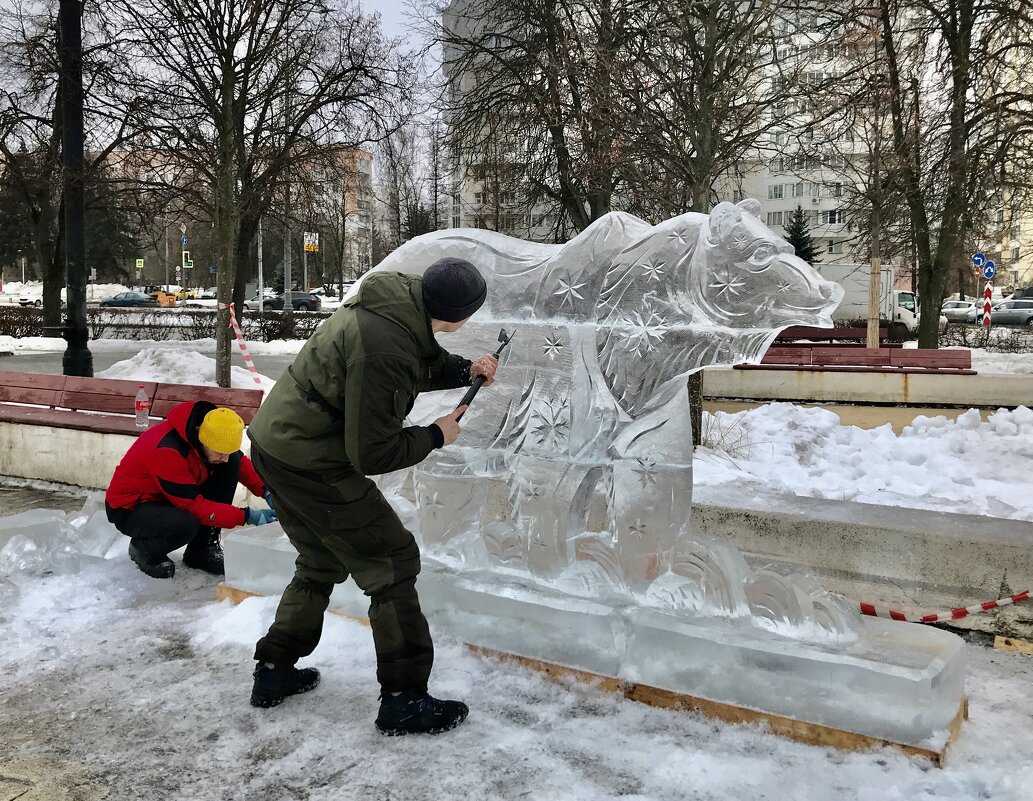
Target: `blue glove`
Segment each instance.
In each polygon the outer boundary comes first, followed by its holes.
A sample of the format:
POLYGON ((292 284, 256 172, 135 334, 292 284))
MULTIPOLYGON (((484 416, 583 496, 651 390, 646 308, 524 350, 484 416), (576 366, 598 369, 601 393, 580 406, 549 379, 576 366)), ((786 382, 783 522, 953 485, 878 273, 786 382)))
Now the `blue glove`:
POLYGON ((271 491, 267 490, 263 496, 263 498, 269 507, 269 508, 273 510, 275 515, 275 508, 272 500, 271 491))
POLYGON ((271 509, 257 509, 249 508, 247 511, 247 518, 246 523, 252 525, 262 525, 277 521, 276 513, 271 509))

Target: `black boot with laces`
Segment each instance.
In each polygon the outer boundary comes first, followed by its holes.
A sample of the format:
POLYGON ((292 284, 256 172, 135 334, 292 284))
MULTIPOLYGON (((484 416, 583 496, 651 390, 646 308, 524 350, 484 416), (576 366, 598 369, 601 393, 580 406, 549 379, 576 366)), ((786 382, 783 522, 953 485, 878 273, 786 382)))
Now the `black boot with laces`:
POLYGON ((380 697, 381 703, 376 726, 383 734, 393 736, 420 733, 436 734, 453 729, 465 720, 469 711, 467 705, 459 701, 435 699, 425 691, 412 690, 393 693, 384 691, 380 697))
POLYGON ((299 669, 293 666, 281 668, 275 668, 259 662, 254 671, 254 683, 250 702, 253 707, 268 708, 278 705, 286 698, 292 695, 306 692, 317 686, 320 676, 316 668, 305 668, 299 669))
POLYGON ((187 546, 183 555, 183 561, 186 566, 206 572, 210 574, 220 576, 225 574, 224 557, 220 539, 220 529, 205 528, 200 530, 198 534, 187 546))

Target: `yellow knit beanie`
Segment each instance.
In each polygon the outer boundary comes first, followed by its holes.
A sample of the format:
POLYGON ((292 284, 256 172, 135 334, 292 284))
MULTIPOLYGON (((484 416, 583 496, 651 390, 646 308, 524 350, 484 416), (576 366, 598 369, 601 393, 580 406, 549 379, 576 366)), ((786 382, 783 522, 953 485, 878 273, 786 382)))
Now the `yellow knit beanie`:
POLYGON ((206 414, 198 430, 198 437, 201 443, 217 453, 224 454, 232 454, 240 449, 243 435, 244 423, 241 417, 231 409, 225 408, 216 408, 206 414))

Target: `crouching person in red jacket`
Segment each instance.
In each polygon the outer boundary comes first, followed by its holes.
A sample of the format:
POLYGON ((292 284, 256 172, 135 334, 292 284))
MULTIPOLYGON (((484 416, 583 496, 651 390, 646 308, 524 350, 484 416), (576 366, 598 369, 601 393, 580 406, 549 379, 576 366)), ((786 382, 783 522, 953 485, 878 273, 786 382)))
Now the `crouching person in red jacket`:
POLYGON ((129 450, 116 469, 106 495, 107 519, 121 532, 130 537, 129 555, 143 572, 155 578, 172 578, 176 569, 168 554, 186 544, 183 561, 187 566, 218 575, 224 574, 224 563, 219 531, 246 524, 264 524, 276 519, 272 509, 251 509, 231 505, 239 481, 256 495, 268 498, 265 487, 248 458, 240 452, 244 422, 234 411, 205 402, 186 402, 171 408, 165 422, 143 433, 129 450))

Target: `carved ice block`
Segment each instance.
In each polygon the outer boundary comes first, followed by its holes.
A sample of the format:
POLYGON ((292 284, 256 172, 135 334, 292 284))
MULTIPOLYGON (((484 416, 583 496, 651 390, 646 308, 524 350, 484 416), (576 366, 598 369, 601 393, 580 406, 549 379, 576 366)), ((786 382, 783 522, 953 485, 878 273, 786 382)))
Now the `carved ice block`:
MULTIPOLYGON (((483 389, 462 421, 462 437, 407 472, 378 478, 378 483, 422 546, 423 570, 416 585, 434 630, 485 647, 908 743, 936 740, 961 706, 964 662, 961 640, 944 632, 862 619, 856 606, 828 594, 810 576, 751 568, 729 542, 696 536, 691 528, 692 438, 687 379, 704 365, 758 361, 781 329, 793 325, 827 326, 844 292, 794 255, 791 246, 761 223, 757 201, 718 205, 710 215, 685 214, 652 226, 627 214, 608 214, 562 246, 535 244, 480 230, 452 229, 417 237, 396 250, 373 271, 393 270, 418 274, 444 255, 468 259, 481 270, 489 290, 486 304, 460 331, 440 338, 446 350, 473 358, 495 348, 500 326, 515 332, 491 387, 483 389)), ((227 582, 241 589, 276 594, 290 581, 294 561, 274 527, 226 536, 227 582)), ((456 406, 462 391, 421 394, 409 422, 425 425, 456 406)), ((364 615, 367 602, 350 582, 334 591, 333 607, 352 615, 364 615)))

